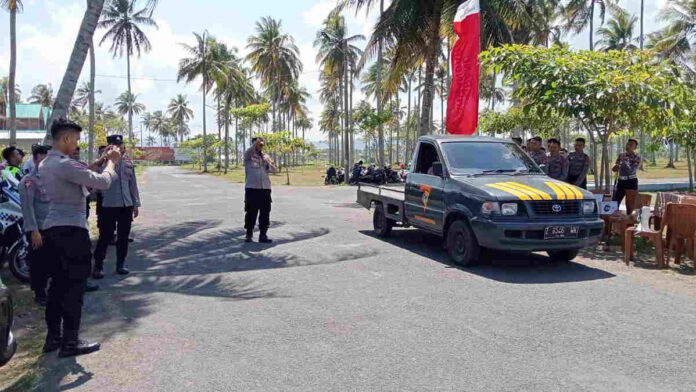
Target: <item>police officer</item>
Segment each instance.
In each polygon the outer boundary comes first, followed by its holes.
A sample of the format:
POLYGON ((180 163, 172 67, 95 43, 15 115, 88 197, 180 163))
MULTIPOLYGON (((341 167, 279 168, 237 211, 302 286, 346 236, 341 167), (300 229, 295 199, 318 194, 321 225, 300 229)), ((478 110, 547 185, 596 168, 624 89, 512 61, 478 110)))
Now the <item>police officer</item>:
POLYGON ((533 160, 539 165, 548 165, 548 158, 546 154, 542 148, 542 137, 536 136, 529 140, 528 147, 528 153, 533 160))
POLYGON ((586 143, 585 138, 577 138, 575 141, 575 150, 568 155, 569 167, 568 178, 567 182, 587 190, 587 175, 589 171, 591 161, 589 156, 584 151, 586 143))
MULTIPOLYGON (((95 264, 92 278, 103 279, 103 266, 108 246, 112 241, 116 229, 116 253, 117 257, 116 268, 116 274, 125 275, 129 273, 125 266, 125 260, 127 256, 132 221, 139 215, 140 200, 133 163, 127 156, 123 155, 121 162, 116 165, 116 172, 119 178, 111 184, 109 188, 101 191, 102 199, 98 214, 99 239, 94 254, 95 264)), ((122 135, 107 136, 107 145, 117 147, 121 153, 125 154, 122 135)))
MULTIPOLYGON (((612 170, 618 173, 618 179, 612 200, 618 202, 619 205, 625 196, 625 190, 638 190, 638 184, 637 171, 641 164, 641 158, 638 154, 634 153, 638 146, 638 142, 634 139, 629 139, 626 145, 624 153, 618 155, 615 165, 612 170)), ((627 214, 631 214, 633 210, 632 206, 626 205, 627 214)))
POLYGON ((2 157, 6 160, 7 164, 2 171, 2 180, 7 181, 12 185, 17 185, 21 180, 23 176, 23 172, 21 168, 22 160, 22 156, 19 149, 12 146, 5 148, 2 152, 2 157))
POLYGON ((50 146, 32 145, 32 156, 33 164, 30 170, 20 182, 19 191, 24 222, 23 227, 30 245, 28 256, 30 271, 31 288, 35 295, 35 302, 41 306, 46 306, 46 289, 48 281, 48 268, 46 264, 50 256, 46 251, 40 231, 49 209, 49 200, 43 188, 38 172, 38 166, 48 153, 50 146))
POLYGON ((269 173, 274 173, 278 170, 269 156, 263 152, 265 142, 262 137, 252 138, 252 146, 244 153, 245 179, 245 216, 246 242, 251 242, 253 239, 253 231, 256 224, 257 216, 260 230, 259 242, 264 243, 270 243, 273 241, 268 238, 267 233, 270 224, 271 198, 271 185, 269 173))
POLYGON ((568 176, 568 170, 569 164, 567 158, 560 154, 561 145, 558 139, 552 138, 547 141, 547 146, 551 155, 547 159, 548 175, 552 178, 562 181, 566 181, 568 176))
POLYGON ((85 283, 91 271, 91 247, 86 216, 85 198, 88 193, 87 187, 106 190, 117 177, 114 166, 122 159, 118 149, 111 149, 106 152, 107 163, 102 173, 96 173, 70 157, 76 150, 82 128, 77 124, 68 120, 58 119, 51 126, 53 147, 39 166, 39 172, 49 203, 49 209, 41 233, 48 253, 52 256, 49 274, 51 281, 48 293, 46 312, 47 334, 43 350, 47 353, 60 349, 59 356, 64 357, 86 354, 99 350, 100 344, 81 341, 79 337, 85 283))

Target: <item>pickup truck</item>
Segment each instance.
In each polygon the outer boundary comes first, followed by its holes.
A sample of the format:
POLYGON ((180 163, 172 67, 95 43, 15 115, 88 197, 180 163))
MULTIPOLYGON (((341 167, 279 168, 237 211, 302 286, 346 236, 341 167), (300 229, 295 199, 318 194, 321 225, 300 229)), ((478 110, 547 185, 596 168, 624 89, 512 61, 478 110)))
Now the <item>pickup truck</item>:
POLYGON ((394 226, 415 227, 438 235, 444 238, 449 257, 457 264, 466 266, 479 260, 481 248, 521 252, 546 251, 554 261, 570 261, 576 257, 580 249, 596 244, 602 236, 603 226, 594 195, 580 188, 551 178, 515 143, 495 138, 440 135, 421 137, 414 152, 411 171, 407 176, 405 187, 395 187, 360 184, 357 193, 357 202, 369 209, 374 208, 373 221, 374 231, 381 237, 389 236, 394 226))

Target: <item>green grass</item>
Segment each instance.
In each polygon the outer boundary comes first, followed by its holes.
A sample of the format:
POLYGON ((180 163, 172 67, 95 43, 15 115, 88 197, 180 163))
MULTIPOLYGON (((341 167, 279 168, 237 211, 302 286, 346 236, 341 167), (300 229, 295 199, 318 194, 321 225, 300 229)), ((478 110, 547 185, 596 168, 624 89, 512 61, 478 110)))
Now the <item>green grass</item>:
MULTIPOLYGON (((652 166, 649 160, 644 163, 644 171, 638 171, 638 175, 639 179, 686 178, 688 178, 688 169, 686 160, 685 158, 675 163, 675 168, 666 168, 668 161, 665 159, 656 159, 656 166, 652 166)), ((588 182, 594 181, 594 176, 588 176, 588 182)))
MULTIPOLYGON (((289 173, 290 185, 295 186, 323 186, 326 169, 325 165, 307 165, 303 166, 293 167, 289 168, 289 173)), ((227 174, 217 170, 211 165, 209 168, 209 175, 220 177, 235 183, 245 183, 244 167, 234 168, 230 168, 227 174)), ((273 186, 278 186, 287 185, 288 180, 288 176, 284 168, 281 173, 270 176, 271 180, 273 186)), ((199 172, 201 171, 198 167, 184 166, 184 168, 199 172)))

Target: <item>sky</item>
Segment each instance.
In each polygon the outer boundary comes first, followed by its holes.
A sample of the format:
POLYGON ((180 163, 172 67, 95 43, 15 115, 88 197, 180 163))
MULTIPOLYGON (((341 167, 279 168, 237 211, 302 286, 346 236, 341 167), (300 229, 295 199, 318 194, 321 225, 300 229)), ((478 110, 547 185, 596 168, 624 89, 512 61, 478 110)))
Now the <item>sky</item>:
MULTIPOLYGON (((246 39, 255 32, 255 22, 266 15, 282 20, 283 31, 293 36, 299 49, 304 67, 299 83, 317 96, 319 72, 313 43, 317 32, 326 16, 335 6, 336 0, 161 0, 153 15, 159 28, 148 28, 146 32, 152 44, 152 50, 131 61, 132 88, 139 101, 145 104, 148 111, 165 110, 168 102, 180 92, 186 95, 196 116, 189 124, 193 134, 202 133, 202 95, 195 83, 189 85, 175 82, 179 59, 187 55, 179 43, 194 44, 193 32, 207 31, 218 39, 238 49, 241 56, 246 55, 246 39)), ((17 66, 17 84, 21 87, 23 99, 29 98, 32 86, 48 82, 57 92, 85 9, 85 0, 23 0, 25 11, 17 16, 18 53, 17 66)), ((96 49, 96 88, 102 92, 95 98, 111 106, 118 95, 127 90, 125 58, 114 58, 108 50, 110 44, 106 42, 96 49)), ((361 34, 369 39, 376 15, 348 11, 346 15, 350 34, 361 34)), ((9 68, 9 35, 4 32, 9 27, 9 13, 0 12, 0 75, 7 75, 9 68)), ((668 0, 645 0, 645 34, 660 29, 659 12, 668 0)), ((589 45, 588 31, 566 38, 575 49, 587 49, 589 45)), ((640 0, 621 0, 619 5, 638 16, 640 9, 640 0)), ((307 103, 316 124, 322 107, 318 99, 313 98, 307 103)), ((209 131, 217 132, 213 109, 207 109, 206 116, 209 131)), ((321 141, 323 137, 316 125, 307 137, 313 141, 321 141)), ((86 62, 79 85, 89 77, 89 64, 86 62)), ((103 38, 104 30, 98 30, 95 34, 96 45, 103 38)), ((139 120, 134 118, 134 131, 139 132, 139 120)), ((358 90, 354 103, 363 98, 358 90)), ((439 102, 434 111, 439 114, 439 102)))

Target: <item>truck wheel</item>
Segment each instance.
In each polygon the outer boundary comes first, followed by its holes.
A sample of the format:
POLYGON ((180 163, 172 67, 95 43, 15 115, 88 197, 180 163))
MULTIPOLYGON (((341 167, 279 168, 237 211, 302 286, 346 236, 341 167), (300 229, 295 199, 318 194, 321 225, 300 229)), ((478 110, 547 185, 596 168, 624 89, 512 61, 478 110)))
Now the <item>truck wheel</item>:
POLYGON ((448 254, 451 260, 455 263, 462 266, 467 266, 479 260, 480 248, 476 239, 468 223, 462 220, 458 220, 451 224, 447 233, 446 239, 448 254))
POLYGON ((572 250, 554 251, 549 251, 547 252, 549 256, 553 261, 558 262, 569 262, 576 258, 579 252, 577 248, 572 250))
POLYGON ((384 208, 383 204, 376 204, 373 216, 373 225, 374 231, 378 236, 383 237, 387 237, 390 235, 395 222, 391 219, 387 218, 384 208))

